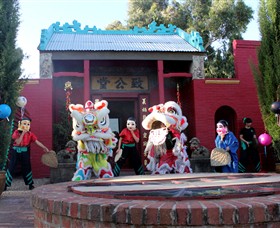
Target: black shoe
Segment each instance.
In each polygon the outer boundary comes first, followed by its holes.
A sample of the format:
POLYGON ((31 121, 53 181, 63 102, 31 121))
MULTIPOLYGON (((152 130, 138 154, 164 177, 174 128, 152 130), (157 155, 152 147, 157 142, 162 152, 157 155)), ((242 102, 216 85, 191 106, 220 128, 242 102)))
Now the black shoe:
POLYGON ((33 190, 35 188, 33 184, 29 185, 29 190, 33 190))
POLYGON ((8 190, 7 189, 7 185, 5 183, 4 191, 8 190))

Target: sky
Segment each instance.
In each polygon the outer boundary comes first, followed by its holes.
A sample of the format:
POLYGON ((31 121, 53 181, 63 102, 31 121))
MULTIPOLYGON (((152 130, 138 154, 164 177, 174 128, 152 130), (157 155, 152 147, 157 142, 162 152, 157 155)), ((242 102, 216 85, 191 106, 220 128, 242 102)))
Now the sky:
MULTIPOLYGON (((81 24, 81 28, 83 28, 87 25, 91 27, 95 26, 100 29, 105 29, 106 26, 116 20, 120 20, 125 25, 127 18, 128 0, 19 0, 20 8, 20 25, 17 38, 17 44, 28 58, 24 60, 22 66, 23 74, 28 76, 30 78, 39 78, 39 52, 37 48, 40 42, 41 29, 47 29, 52 24, 58 22, 62 25, 66 23, 72 24, 75 19, 81 24)), ((257 14, 258 0, 245 0, 246 4, 253 8, 254 12, 254 20, 251 21, 246 32, 243 36, 244 39, 249 40, 260 40, 257 18, 257 14)))

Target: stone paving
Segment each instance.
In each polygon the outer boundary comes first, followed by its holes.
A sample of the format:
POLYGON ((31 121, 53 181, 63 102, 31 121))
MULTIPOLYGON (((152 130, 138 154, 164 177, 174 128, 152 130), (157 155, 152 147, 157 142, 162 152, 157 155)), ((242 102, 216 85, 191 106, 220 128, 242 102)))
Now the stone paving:
MULTIPOLYGON (((31 205, 31 192, 33 191, 28 190, 28 186, 25 185, 22 178, 14 178, 12 185, 7 191, 4 191, 0 197, 0 228, 4 228, 15 227, 25 228, 34 227, 34 216, 33 209, 31 205)), ((40 179, 34 179, 34 184, 35 188, 50 183, 49 178, 44 178, 40 179)))

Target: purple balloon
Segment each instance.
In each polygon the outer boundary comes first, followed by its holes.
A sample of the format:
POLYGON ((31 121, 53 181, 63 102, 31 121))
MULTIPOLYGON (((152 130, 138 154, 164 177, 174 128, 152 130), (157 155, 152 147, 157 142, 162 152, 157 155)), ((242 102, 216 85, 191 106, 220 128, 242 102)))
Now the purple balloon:
POLYGON ((269 134, 265 133, 264 133, 262 134, 258 137, 258 139, 259 143, 264 146, 267 146, 271 144, 272 142, 272 138, 269 134))

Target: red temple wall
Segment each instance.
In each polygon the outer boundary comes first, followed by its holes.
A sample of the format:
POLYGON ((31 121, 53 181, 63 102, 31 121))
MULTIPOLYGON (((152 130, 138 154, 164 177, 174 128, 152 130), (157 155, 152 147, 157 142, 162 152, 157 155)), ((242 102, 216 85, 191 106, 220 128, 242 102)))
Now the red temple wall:
POLYGON ((253 127, 255 128, 257 135, 259 135, 264 132, 264 127, 259 107, 256 88, 250 65, 250 61, 252 60, 257 64, 257 56, 256 49, 260 44, 260 42, 254 41, 245 41, 239 40, 233 42, 235 61, 235 70, 236 78, 232 79, 217 79, 215 84, 208 83, 214 80, 193 80, 193 92, 191 100, 194 101, 192 121, 189 121, 191 126, 193 124, 195 125, 190 127, 194 133, 191 137, 197 136, 200 139, 202 144, 208 148, 214 148, 214 140, 216 136, 215 129, 215 111, 222 106, 230 106, 236 113, 236 119, 235 134, 238 134, 243 125, 242 121, 244 117, 249 117, 253 119, 253 127), (219 84, 233 80, 240 80, 239 84, 219 84))
MULTIPOLYGON (((52 96, 52 79, 34 79, 29 81, 25 86, 21 94, 27 98, 27 103, 26 108, 28 111, 32 120, 31 127, 31 131, 36 134, 40 142, 50 149, 52 149, 52 117, 53 113, 52 96)), ((35 178, 48 177, 50 172, 49 168, 41 163, 41 157, 44 152, 40 147, 33 143, 31 147, 31 161, 33 177, 35 178)))

